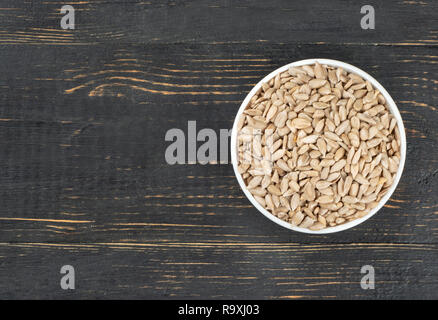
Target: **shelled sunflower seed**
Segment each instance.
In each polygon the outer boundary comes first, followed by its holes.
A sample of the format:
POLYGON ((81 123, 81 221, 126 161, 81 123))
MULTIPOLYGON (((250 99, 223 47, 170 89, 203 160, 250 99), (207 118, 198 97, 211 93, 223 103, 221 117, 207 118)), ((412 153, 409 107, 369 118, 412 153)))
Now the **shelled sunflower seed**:
POLYGON ((400 135, 396 120, 390 112, 382 94, 367 81, 357 75, 344 70, 316 63, 300 67, 292 67, 263 84, 260 90, 253 96, 238 122, 238 169, 247 187, 258 203, 275 216, 296 226, 317 230, 342 224, 364 216, 377 205, 394 181, 400 160, 400 135))

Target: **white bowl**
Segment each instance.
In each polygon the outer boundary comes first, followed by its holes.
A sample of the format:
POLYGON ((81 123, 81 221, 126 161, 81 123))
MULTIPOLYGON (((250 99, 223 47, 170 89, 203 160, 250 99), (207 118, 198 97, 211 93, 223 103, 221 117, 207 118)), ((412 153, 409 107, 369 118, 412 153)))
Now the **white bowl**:
POLYGON ((305 233, 316 234, 321 234, 332 233, 346 230, 360 224, 373 216, 376 212, 380 210, 389 199, 393 193, 397 186, 402 174, 405 162, 406 154, 406 140, 405 131, 402 119, 396 104, 388 93, 379 82, 367 73, 360 69, 349 64, 340 61, 328 59, 307 59, 291 63, 275 70, 262 79, 249 93, 244 100, 239 109, 234 122, 231 138, 231 156, 233 168, 237 179, 242 190, 253 205, 266 217, 279 225, 289 229, 305 233), (274 216, 259 204, 248 190, 241 176, 238 171, 237 150, 237 126, 239 118, 245 109, 251 98, 261 87, 263 83, 267 82, 278 74, 288 70, 289 67, 308 65, 313 65, 316 61, 321 64, 334 67, 341 67, 346 71, 354 73, 369 81, 374 87, 379 90, 386 100, 387 105, 397 121, 401 139, 401 157, 397 173, 392 185, 386 194, 382 198, 377 206, 370 211, 367 215, 344 224, 315 231, 295 226, 274 216))

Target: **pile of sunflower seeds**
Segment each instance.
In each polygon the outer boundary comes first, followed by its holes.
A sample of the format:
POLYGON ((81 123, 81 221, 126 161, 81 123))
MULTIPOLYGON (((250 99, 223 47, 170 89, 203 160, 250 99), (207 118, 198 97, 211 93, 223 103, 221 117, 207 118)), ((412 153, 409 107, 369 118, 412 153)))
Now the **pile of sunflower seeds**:
POLYGON ((238 169, 248 189, 258 203, 275 216, 296 226, 317 230, 342 224, 364 216, 375 207, 393 183, 400 162, 400 135, 396 120, 389 111, 384 96, 368 82, 358 75, 317 63, 300 67, 292 67, 262 85, 261 89, 252 97, 238 123, 238 169))

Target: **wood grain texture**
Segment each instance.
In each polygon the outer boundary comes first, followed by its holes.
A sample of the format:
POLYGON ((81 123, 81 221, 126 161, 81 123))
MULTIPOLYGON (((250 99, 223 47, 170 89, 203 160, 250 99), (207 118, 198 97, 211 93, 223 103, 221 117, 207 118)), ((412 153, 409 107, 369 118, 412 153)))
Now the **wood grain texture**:
POLYGON ((336 0, 329 1, 317 0, 306 1, 262 0, 246 0, 242 1, 216 0, 211 1, 193 0, 175 0, 171 1, 153 0, 148 1, 138 0, 38 1, 25 1, 3 0, 0 10, 0 43, 15 43, 54 45, 86 45, 98 42, 111 43, 170 43, 193 42, 220 43, 224 42, 247 43, 255 42, 348 43, 393 45, 438 45, 438 3, 432 0, 412 1, 403 0, 389 1, 371 1, 367 2, 336 0), (59 22, 62 16, 60 9, 63 5, 73 5, 77 14, 76 21, 78 26, 74 32, 60 29, 59 22), (365 31, 360 28, 361 7, 366 4, 373 5, 376 13, 376 31, 365 31))
POLYGON ((82 1, 78 4, 77 31, 64 31, 59 28, 59 8, 65 2, 5 2, 0 10, 0 54, 2 65, 0 76, 0 298, 220 298, 359 298, 438 298, 438 192, 437 114, 438 50, 433 36, 436 29, 436 2, 424 2, 414 5, 406 0, 376 5, 376 14, 386 16, 371 34, 350 27, 339 36, 340 29, 360 20, 351 16, 356 7, 343 1, 330 2, 312 1, 298 6, 290 2, 243 2, 239 3, 190 1, 169 3, 130 1, 82 1), (239 188, 230 164, 191 164, 170 166, 165 161, 165 132, 173 127, 187 131, 187 121, 197 120, 197 128, 230 129, 241 102, 253 85, 269 72, 289 62, 310 57, 334 58, 358 66, 371 74, 386 88, 399 106, 407 132, 408 146, 407 162, 401 182, 388 204, 374 217, 354 229, 331 235, 305 235, 285 230, 269 221, 254 209, 239 188), (76 267, 77 290, 65 293, 59 286, 59 268, 66 263, 76 267), (376 290, 362 290, 360 268, 368 263, 376 268, 376 290), (422 26, 401 21, 422 21, 422 26))

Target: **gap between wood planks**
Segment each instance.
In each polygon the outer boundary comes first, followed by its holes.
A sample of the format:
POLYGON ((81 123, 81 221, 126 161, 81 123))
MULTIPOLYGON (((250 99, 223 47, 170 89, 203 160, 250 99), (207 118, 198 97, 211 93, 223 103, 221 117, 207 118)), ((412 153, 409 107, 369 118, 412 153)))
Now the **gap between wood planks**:
POLYGON ((162 243, 146 243, 124 242, 118 242, 110 243, 106 242, 88 243, 55 243, 33 242, 0 242, 0 246, 35 247, 57 247, 62 248, 69 247, 86 248, 119 247, 123 247, 128 249, 154 247, 185 248, 203 248, 232 247, 237 248, 242 247, 252 250, 261 249, 265 249, 269 251, 278 250, 290 250, 299 248, 301 253, 307 251, 342 250, 354 250, 358 248, 369 249, 389 249, 423 250, 438 251, 438 244, 422 243, 339 243, 334 244, 320 243, 246 243, 233 242, 235 243, 224 242, 220 243, 216 242, 203 242, 195 243, 175 242, 171 243, 163 241, 162 243))

